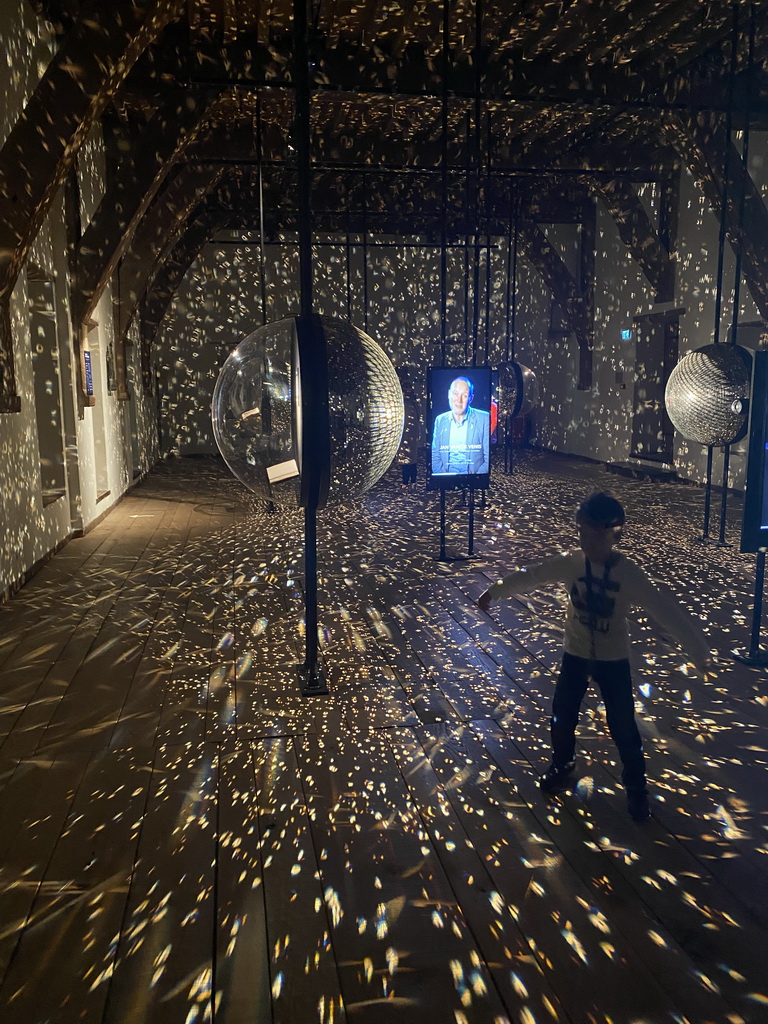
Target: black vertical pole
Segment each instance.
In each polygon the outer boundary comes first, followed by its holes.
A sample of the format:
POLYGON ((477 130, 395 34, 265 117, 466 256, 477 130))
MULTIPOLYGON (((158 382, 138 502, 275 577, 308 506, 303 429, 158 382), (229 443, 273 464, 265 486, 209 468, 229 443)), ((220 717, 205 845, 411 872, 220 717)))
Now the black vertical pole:
POLYGON ((757 552, 755 585, 751 634, 749 651, 745 656, 734 652, 734 657, 739 661, 757 667, 768 667, 768 652, 760 650, 760 637, 763 601, 766 549, 762 548, 757 552))
POLYGON ((756 579, 754 597, 750 652, 751 657, 757 657, 759 653, 759 640, 762 612, 766 553, 765 549, 760 549, 757 554, 756 567, 756 579))
POLYGON ((477 359, 480 307, 479 285, 480 261, 480 188, 482 141, 482 104, 481 97, 482 75, 481 57, 482 29, 482 0, 475 0, 475 34, 473 58, 475 65, 474 128, 474 212, 475 222, 474 226, 473 319, 472 366, 477 366, 477 359))
POLYGON ((439 559, 445 561, 447 558, 445 543, 446 535, 446 507, 445 488, 440 487, 440 546, 439 559))
POLYGON ((475 163, 476 170, 474 184, 474 225, 473 248, 473 311, 472 334, 472 351, 471 364, 474 368, 477 364, 477 356, 480 309, 479 283, 480 271, 480 242, 479 219, 479 196, 480 192, 478 163, 475 163))
POLYGON ((346 199, 346 300, 347 318, 352 321, 352 286, 351 263, 351 243, 350 239, 351 229, 351 191, 349 183, 349 179, 347 179, 346 191, 345 195, 346 199))
POLYGON ((312 183, 311 160, 310 88, 307 5, 308 0, 293 0, 294 24, 295 70, 295 138, 297 153, 298 196, 297 201, 299 256, 300 311, 301 317, 311 317, 313 308, 311 187, 312 183))
POLYGON ((513 240, 513 205, 512 194, 510 190, 509 213, 507 231, 506 274, 506 308, 505 312, 506 334, 504 350, 504 360, 509 362, 510 354, 510 335, 512 327, 512 314, 511 310, 512 284, 513 240))
POLYGON ((468 531, 468 555, 472 556, 474 553, 474 522, 475 500, 475 488, 470 486, 469 491, 468 531))
POLYGON ((262 138, 261 105, 261 97, 260 93, 257 97, 257 150, 258 172, 259 211, 260 246, 259 251, 260 289, 262 324, 267 323, 266 298, 266 273, 264 208, 262 138))
POLYGON ((513 260, 512 273, 511 330, 507 355, 507 360, 515 358, 516 350, 516 322, 518 255, 518 225, 517 212, 515 211, 513 243, 513 260))
MULTIPOLYGON (((300 320, 307 324, 311 321, 313 306, 312 249, 310 95, 307 0, 293 0, 295 70, 295 138, 297 153, 298 194, 297 199, 299 258, 300 320)), ((305 661, 304 666, 305 678, 304 693, 318 691, 318 680, 317 537, 317 488, 311 486, 305 509, 305 661)), ((310 460, 303 460, 302 473, 310 473, 316 471, 310 460)))
MULTIPOLYGON (((743 170, 741 194, 739 198, 738 224, 739 228, 734 273, 734 289, 732 315, 731 344, 736 346, 738 329, 740 294, 741 264, 743 245, 743 230, 750 137, 750 97, 752 85, 752 69, 754 53, 754 5, 751 9, 747 69, 744 135, 742 154, 743 170)), ((720 545, 725 543, 729 473, 730 443, 724 449, 719 538, 720 545)), ((734 3, 734 50, 738 36, 738 11, 734 3)))
POLYGON ((443 0, 442 47, 442 101, 441 118, 442 148, 441 182, 442 194, 441 247, 440 280, 441 304, 441 365, 446 366, 447 322, 447 246, 448 238, 447 223, 448 201, 448 82, 450 55, 449 46, 450 14, 450 0, 443 0))
POLYGON ((367 223, 367 205, 366 182, 365 172, 363 170, 362 175, 362 198, 363 258, 363 296, 364 310, 363 314, 364 330, 367 334, 368 330, 369 315, 368 308, 368 256, 367 223))
MULTIPOLYGON (((469 241, 470 218, 469 213, 471 206, 471 167, 469 161, 465 158, 464 200, 465 208, 464 266, 464 336, 465 340, 464 353, 464 362, 469 362, 469 325, 470 321, 469 308, 470 280, 469 259, 470 248, 469 241)), ((466 151, 469 152, 471 141, 471 116, 468 110, 466 117, 466 151)))
MULTIPOLYGON (((733 87, 736 71, 736 66, 738 31, 738 12, 734 3, 733 8, 733 25, 729 76, 727 94, 727 104, 724 134, 724 153, 723 184, 718 243, 718 256, 714 335, 714 345, 720 344, 720 322, 722 310, 722 292, 724 252, 729 201, 729 184, 733 94, 733 87)), ((703 540, 709 540, 709 521, 711 498, 713 449, 709 445, 707 459, 707 473, 704 517, 703 540)))
POLYGON ((707 460, 706 477, 702 540, 709 540, 709 527, 711 500, 712 478, 713 450, 712 446, 707 446, 707 460))
POLYGON ((491 155, 492 133, 491 115, 489 111, 486 118, 487 124, 486 184, 484 202, 486 223, 486 265, 485 298, 484 351, 484 361, 487 366, 489 360, 491 291, 492 280, 491 269, 491 255, 492 251, 491 238, 490 194, 491 188, 491 155))

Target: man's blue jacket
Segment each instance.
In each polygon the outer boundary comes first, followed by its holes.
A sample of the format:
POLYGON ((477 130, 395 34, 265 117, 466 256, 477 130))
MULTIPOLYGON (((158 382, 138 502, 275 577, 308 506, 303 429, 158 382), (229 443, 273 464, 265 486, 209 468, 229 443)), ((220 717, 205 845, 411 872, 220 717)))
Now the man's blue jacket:
MULTIPOLYGON (((489 447, 490 417, 489 413, 474 409, 470 405, 467 414, 468 473, 489 473, 489 447)), ((436 416, 434 427, 432 445, 432 473, 449 473, 451 411, 436 416)))

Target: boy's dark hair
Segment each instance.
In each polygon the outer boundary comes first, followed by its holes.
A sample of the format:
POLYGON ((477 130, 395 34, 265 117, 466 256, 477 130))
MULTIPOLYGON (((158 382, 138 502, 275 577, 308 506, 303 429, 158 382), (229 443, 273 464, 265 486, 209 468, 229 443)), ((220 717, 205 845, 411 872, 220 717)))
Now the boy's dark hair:
POLYGON ((624 509, 620 502, 610 494, 603 492, 593 492, 578 507, 575 518, 598 528, 621 527, 625 522, 625 514, 624 509))

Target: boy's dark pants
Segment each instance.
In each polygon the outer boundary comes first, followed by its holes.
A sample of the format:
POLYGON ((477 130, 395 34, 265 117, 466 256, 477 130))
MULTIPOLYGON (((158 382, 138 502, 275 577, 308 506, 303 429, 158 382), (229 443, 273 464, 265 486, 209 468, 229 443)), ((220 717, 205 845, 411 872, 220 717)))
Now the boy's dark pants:
POLYGON ((573 761, 575 752, 575 730, 578 720, 580 707, 591 677, 598 686, 605 705, 609 730, 616 744, 623 764, 622 781, 627 793, 644 793, 646 789, 644 758, 641 739, 634 716, 634 700, 630 668, 628 659, 609 661, 593 661, 575 656, 565 652, 554 696, 551 723, 554 765, 563 766, 573 761))

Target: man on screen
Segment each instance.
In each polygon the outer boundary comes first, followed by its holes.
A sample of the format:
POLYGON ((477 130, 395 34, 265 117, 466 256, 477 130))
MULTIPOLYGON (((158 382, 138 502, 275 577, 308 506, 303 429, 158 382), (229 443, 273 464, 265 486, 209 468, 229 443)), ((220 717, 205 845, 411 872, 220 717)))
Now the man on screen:
POLYGON ((448 393, 450 411, 439 415, 435 419, 432 443, 432 473, 457 475, 484 474, 489 472, 489 448, 490 418, 489 413, 477 410, 471 406, 475 387, 467 377, 459 376, 452 381, 448 393))

